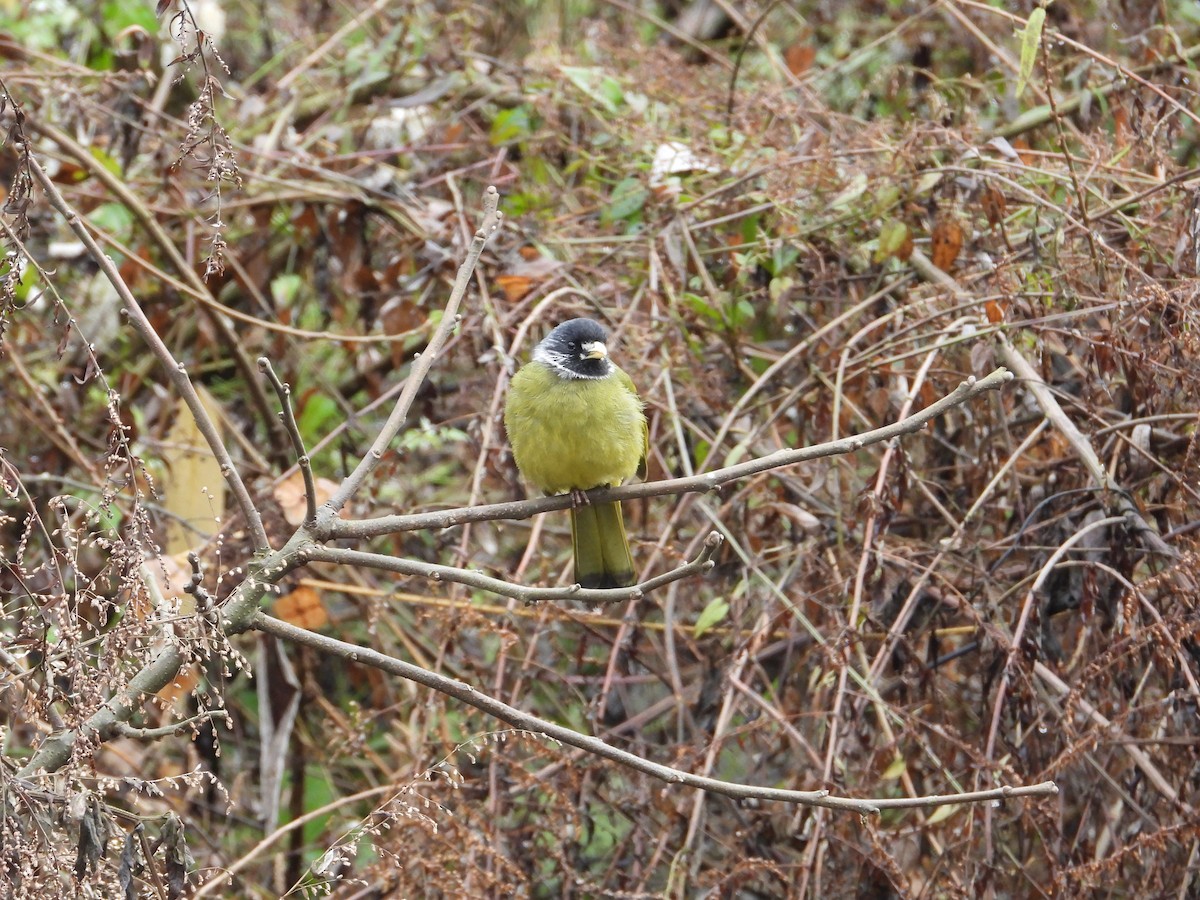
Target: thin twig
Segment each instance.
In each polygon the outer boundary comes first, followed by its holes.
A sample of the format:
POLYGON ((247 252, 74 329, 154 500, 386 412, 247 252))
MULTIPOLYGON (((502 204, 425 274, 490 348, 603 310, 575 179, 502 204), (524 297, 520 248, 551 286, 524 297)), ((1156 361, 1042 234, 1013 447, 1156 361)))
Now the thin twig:
MULTIPOLYGON (((1175 561, 1180 557, 1178 551, 1166 543, 1146 521, 1128 494, 1109 473, 1089 441, 1065 412, 1040 375, 1019 351, 1015 349, 1003 332, 997 332, 997 338, 1001 355, 1013 372, 1031 392, 1046 416, 1072 448, 1098 486, 1111 493, 1118 508, 1128 518, 1130 526, 1153 552, 1175 561)), ((919 250, 914 250, 909 263, 927 280, 941 286, 960 298, 967 295, 951 276, 939 269, 919 250)))
MULTIPOLYGON (((1059 105, 1059 115, 1068 115, 1077 111, 1088 100, 1103 98, 1128 87, 1127 80, 1133 81, 1156 94, 1178 111, 1195 122, 1200 123, 1200 116, 1170 95, 1159 85, 1144 76, 1153 74, 1172 66, 1190 62, 1200 55, 1200 44, 1193 46, 1175 57, 1156 61, 1133 69, 1128 68, 1058 30, 1053 30, 1047 33, 1054 41, 1073 48, 1116 71, 1119 76, 1107 84, 1086 88, 1059 105)), ((1050 119, 1051 113, 1047 105, 1025 112, 1007 125, 992 131, 994 136, 1012 138, 1041 125, 1050 119)), ((956 4, 995 16, 1007 18, 1018 30, 1028 25, 1028 18, 977 0, 951 0, 956 4)))
POLYGON ((160 738, 180 735, 191 730, 199 723, 216 718, 223 718, 228 726, 231 722, 231 717, 226 710, 209 710, 184 720, 155 728, 145 728, 132 726, 123 722, 117 723, 114 727, 114 732, 122 736, 143 740, 156 740, 160 738))
MULTIPOLYGON (((1163 540, 1145 521, 1129 496, 1115 481, 1101 462, 1092 445, 1063 410, 1042 378, 1023 356, 1013 348, 1002 333, 998 338, 1002 354, 1034 396, 1045 416, 1066 440, 1096 483, 1109 494, 1130 527, 1150 550, 1173 562, 1180 560, 1179 552, 1163 540)), ((1131 743, 1123 743, 1122 748, 1165 797, 1177 801, 1178 793, 1166 780, 1143 751, 1131 743)), ((923 277, 962 298, 965 294, 953 278, 933 265, 920 251, 914 251, 909 261, 923 277)), ((1070 687, 1041 662, 1034 662, 1033 670, 1040 680, 1064 695, 1072 693, 1070 687)), ((1075 700, 1088 716, 1104 729, 1112 728, 1112 723, 1081 697, 1075 700)), ((1179 565, 1171 569, 1171 577, 1185 590, 1195 591, 1190 578, 1179 565)))
POLYGON ((1059 112, 1052 82, 1052 71, 1047 40, 1044 32, 1039 38, 1042 65, 1046 80, 1046 95, 1058 136, 1060 147, 1077 199, 1080 218, 1085 228, 1085 235, 1096 271, 1101 294, 1105 293, 1106 279, 1104 268, 1097 247, 1096 237, 1089 217, 1087 197, 1079 182, 1073 157, 1067 144, 1066 135, 1062 117, 1059 112))
MULTIPOLYGON (((260 516, 218 436, 183 367, 178 365, 136 302, 111 260, 100 251, 93 237, 38 164, 30 157, 31 166, 55 208, 60 211, 115 287, 139 333, 144 337, 194 414, 246 516, 256 547, 256 557, 247 567, 247 576, 220 610, 219 628, 229 636, 249 629, 263 594, 289 569, 289 562, 301 548, 313 546, 312 530, 302 525, 282 549, 270 552, 260 516)), ((121 690, 75 728, 57 732, 46 739, 18 773, 27 777, 41 770, 55 772, 69 761, 75 746, 81 738, 106 740, 143 705, 146 699, 161 690, 176 677, 185 660, 183 648, 168 642, 151 662, 143 666, 121 690)), ((443 343, 455 308, 487 235, 499 225, 498 193, 492 188, 485 199, 485 222, 491 227, 487 234, 477 233, 468 261, 460 269, 458 282, 439 331, 443 343)), ((418 374, 415 366, 406 390, 418 374)), ((422 379, 429 366, 419 373, 422 379)))
POLYGON ((257 361, 259 369, 266 375, 277 395, 281 409, 279 413, 297 456, 297 463, 301 471, 305 491, 306 513, 304 524, 310 526, 316 521, 316 492, 310 458, 306 451, 292 405, 290 386, 281 381, 267 357, 260 357, 257 361))
POLYGON ((247 523, 254 549, 260 551, 269 549, 269 543, 260 514, 245 484, 235 466, 214 423, 208 414, 183 364, 176 360, 151 323, 129 289, 112 259, 103 252, 80 216, 66 200, 37 160, 29 153, 30 169, 40 184, 51 204, 64 218, 116 291, 122 302, 127 318, 165 369, 167 376, 192 413, 197 426, 218 462, 221 473, 230 489, 247 523))
MULTIPOLYGON (((1106 717, 1092 704, 1076 692, 1044 663, 1036 660, 1033 664, 1033 670, 1040 680, 1061 696, 1071 698, 1086 715, 1104 731, 1116 731, 1113 722, 1106 717)), ((1191 806, 1180 801, 1178 791, 1170 784, 1145 752, 1134 741, 1120 741, 1119 746, 1128 755, 1156 789, 1167 799, 1180 804, 1184 812, 1192 814, 1191 806)))
POLYGON ((406 575, 462 584, 528 603, 569 599, 595 604, 637 599, 666 584, 710 571, 714 565, 712 557, 722 542, 721 536, 714 532, 709 534, 697 556, 683 565, 633 586, 607 589, 585 589, 576 584, 566 588, 547 588, 529 587, 495 578, 472 570, 395 557, 383 554, 319 546, 303 549, 296 554, 296 563, 319 562, 366 567, 406 575))
POLYGON ((1036 594, 1059 562, 1071 548, 1093 530, 1123 523, 1124 517, 1107 517, 1092 522, 1076 530, 1060 544, 1042 567, 1028 590, 1008 645, 1005 664, 995 696, 990 726, 985 746, 985 759, 990 762, 993 756, 1006 694, 1026 628, 1034 607, 1036 594))
MULTIPOLYGON (((249 355, 242 346, 233 327, 217 310, 228 311, 214 300, 207 302, 200 298, 211 297, 211 289, 184 257, 166 230, 142 200, 91 152, 62 130, 34 116, 28 120, 32 128, 51 140, 101 184, 131 212, 191 290, 183 293, 198 300, 202 312, 220 335, 222 344, 232 355, 254 407, 273 437, 278 433, 271 430, 275 421, 267 397, 254 373, 254 368, 249 355)), ((134 260, 139 258, 138 252, 126 252, 127 257, 134 260)))
POLYGON ((503 214, 498 210, 499 194, 495 186, 489 186, 484 193, 484 214, 482 222, 472 240, 463 263, 459 268, 454 286, 441 320, 433 333, 425 350, 418 356, 411 369, 400 397, 373 444, 355 469, 348 475, 323 508, 326 526, 356 492, 381 461, 392 440, 403 425, 416 395, 448 337, 458 321, 458 310, 486 241, 500 228, 503 214))

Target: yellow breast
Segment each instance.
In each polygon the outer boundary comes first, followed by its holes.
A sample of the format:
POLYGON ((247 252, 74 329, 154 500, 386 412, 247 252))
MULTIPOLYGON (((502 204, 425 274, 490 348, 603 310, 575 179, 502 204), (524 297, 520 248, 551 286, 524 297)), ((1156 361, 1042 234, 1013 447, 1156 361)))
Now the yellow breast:
POLYGON ((564 379, 542 363, 529 363, 514 376, 505 413, 505 422, 517 467, 529 482, 547 495, 618 484, 636 473, 645 453, 645 422, 639 397, 623 383, 629 381, 617 370, 605 379, 564 379))

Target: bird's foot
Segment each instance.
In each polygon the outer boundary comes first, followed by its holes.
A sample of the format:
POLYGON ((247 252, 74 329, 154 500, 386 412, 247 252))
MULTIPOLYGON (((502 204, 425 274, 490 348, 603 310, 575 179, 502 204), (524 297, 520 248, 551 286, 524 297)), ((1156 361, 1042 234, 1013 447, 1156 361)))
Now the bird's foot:
POLYGON ((590 501, 585 490, 577 489, 572 489, 570 493, 572 501, 572 506, 576 508, 584 506, 590 505, 590 501))

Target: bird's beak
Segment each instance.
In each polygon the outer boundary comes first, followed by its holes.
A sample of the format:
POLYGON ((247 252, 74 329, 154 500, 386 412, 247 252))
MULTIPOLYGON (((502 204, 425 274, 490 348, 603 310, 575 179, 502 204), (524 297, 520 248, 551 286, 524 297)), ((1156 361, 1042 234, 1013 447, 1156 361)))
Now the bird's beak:
POLYGON ((588 342, 581 345, 583 352, 582 359, 602 359, 608 357, 608 351, 606 346, 603 342, 597 341, 595 342, 588 342))

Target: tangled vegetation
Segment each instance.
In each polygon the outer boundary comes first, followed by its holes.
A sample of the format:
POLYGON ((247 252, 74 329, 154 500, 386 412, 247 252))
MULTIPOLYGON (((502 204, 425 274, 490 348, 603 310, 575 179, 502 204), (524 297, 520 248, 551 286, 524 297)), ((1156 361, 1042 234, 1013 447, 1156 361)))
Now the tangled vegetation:
POLYGON ((0 224, 0 667, 0 880, 7 896, 641 897, 1187 897, 1200 890, 1197 595, 1200 210, 1195 4, 1105 0, 792 3, 468 3, 24 2, 0 3, 0 165, 6 192, 0 224), (578 314, 601 320, 647 405, 651 448, 646 485, 620 489, 642 585, 605 593, 573 590, 564 499, 526 499, 500 424, 508 379, 551 325, 578 314))

